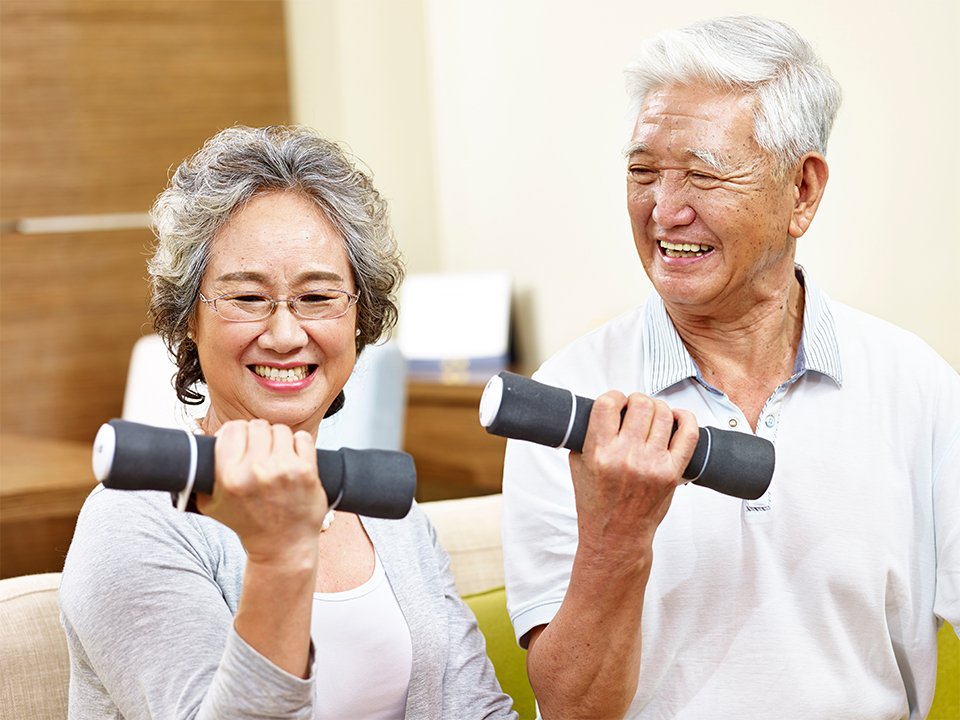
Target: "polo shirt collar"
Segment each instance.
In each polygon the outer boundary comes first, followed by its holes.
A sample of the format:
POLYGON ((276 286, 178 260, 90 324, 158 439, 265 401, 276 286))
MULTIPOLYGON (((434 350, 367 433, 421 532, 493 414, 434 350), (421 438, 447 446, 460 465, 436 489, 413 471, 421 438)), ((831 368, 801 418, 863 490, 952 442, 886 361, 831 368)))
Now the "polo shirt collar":
MULTIPOLYGON (((679 336, 667 312, 662 298, 654 294, 647 301, 644 311, 644 383, 651 397, 684 379, 693 378, 709 391, 720 396, 724 393, 705 382, 696 365, 679 336)), ((805 300, 802 336, 791 383, 809 370, 828 376, 838 385, 842 386, 842 368, 834 318, 830 310, 827 297, 813 282, 799 263, 796 267, 797 277, 805 287, 805 300)))

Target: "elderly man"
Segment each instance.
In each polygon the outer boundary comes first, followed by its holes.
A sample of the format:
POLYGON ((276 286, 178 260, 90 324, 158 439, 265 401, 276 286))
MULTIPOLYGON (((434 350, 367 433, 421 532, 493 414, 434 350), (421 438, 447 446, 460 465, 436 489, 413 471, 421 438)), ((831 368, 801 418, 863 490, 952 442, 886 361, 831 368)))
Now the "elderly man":
POLYGON ((638 121, 627 149, 627 206, 640 259, 657 295, 574 343, 546 362, 535 378, 596 400, 582 454, 510 440, 504 478, 504 544, 509 609, 520 644, 528 648, 528 670, 543 717, 855 719, 921 718, 931 705, 935 681, 937 631, 945 619, 960 628, 960 376, 915 336, 830 300, 795 261, 796 244, 814 219, 828 179, 825 147, 840 100, 840 89, 804 39, 790 27, 762 18, 734 17, 698 23, 650 39, 627 72, 638 121), (756 501, 743 501, 681 481, 695 444, 698 424, 754 433, 776 444, 776 470, 768 492, 756 501))

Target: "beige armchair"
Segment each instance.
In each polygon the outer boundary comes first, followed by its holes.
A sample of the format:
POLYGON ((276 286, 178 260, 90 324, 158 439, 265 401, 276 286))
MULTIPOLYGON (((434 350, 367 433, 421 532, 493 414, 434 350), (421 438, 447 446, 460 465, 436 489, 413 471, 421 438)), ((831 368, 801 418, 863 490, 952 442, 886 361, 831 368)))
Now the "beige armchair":
POLYGON ((61 720, 67 717, 69 671, 68 649, 63 631, 60 625, 57 601, 60 573, 48 573, 10 578, 0 581, 0 716, 5 720, 61 720))

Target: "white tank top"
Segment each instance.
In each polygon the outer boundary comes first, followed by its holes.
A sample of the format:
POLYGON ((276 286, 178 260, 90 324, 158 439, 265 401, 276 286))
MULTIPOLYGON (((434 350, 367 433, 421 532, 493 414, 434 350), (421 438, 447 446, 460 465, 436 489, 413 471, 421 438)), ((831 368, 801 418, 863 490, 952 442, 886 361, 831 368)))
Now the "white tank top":
POLYGON ((412 668, 412 644, 408 626, 377 555, 372 577, 360 587, 343 592, 314 594, 311 633, 315 648, 316 708, 315 716, 317 720, 339 719, 390 720, 403 718, 412 668))

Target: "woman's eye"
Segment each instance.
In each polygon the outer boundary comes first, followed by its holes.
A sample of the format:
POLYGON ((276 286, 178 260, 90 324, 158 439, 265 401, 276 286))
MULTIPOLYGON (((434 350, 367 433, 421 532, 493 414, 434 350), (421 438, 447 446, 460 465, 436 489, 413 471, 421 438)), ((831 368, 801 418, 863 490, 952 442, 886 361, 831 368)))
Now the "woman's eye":
POLYGON ((329 302, 335 299, 335 296, 331 294, 313 293, 300 296, 300 301, 309 304, 321 304, 329 302))
POLYGON ((248 295, 241 295, 233 296, 230 300, 235 303, 245 305, 268 304, 269 300, 262 295, 250 294, 248 295))

